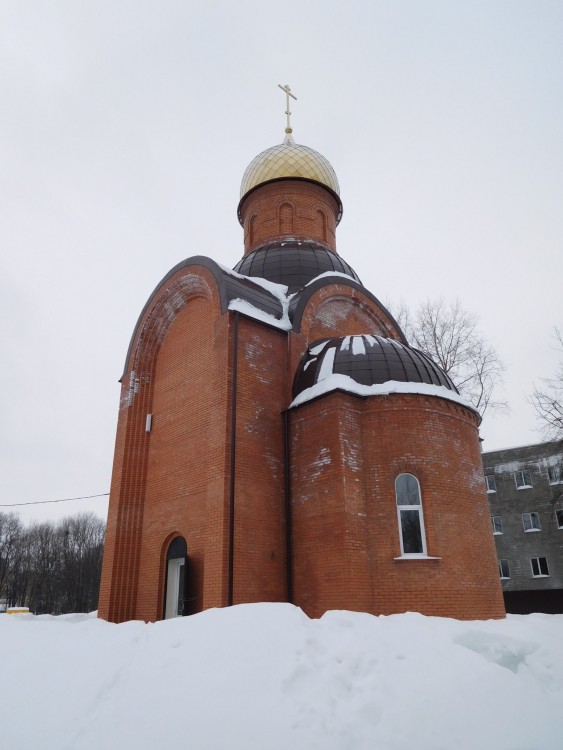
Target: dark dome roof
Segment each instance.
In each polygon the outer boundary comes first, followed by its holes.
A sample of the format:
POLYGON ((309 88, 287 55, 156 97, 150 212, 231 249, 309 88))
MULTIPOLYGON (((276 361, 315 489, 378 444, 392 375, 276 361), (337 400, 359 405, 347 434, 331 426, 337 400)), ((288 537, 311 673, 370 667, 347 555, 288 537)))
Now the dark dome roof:
POLYGON ((360 284, 359 278, 353 269, 340 257, 324 247, 313 242, 300 242, 294 240, 268 244, 244 256, 233 269, 242 275, 259 277, 288 286, 289 293, 294 293, 322 273, 334 271, 348 275, 360 284))
POLYGON ((366 385, 382 384, 391 381, 422 383, 444 387, 458 394, 457 389, 449 377, 425 354, 402 343, 375 335, 355 335, 318 341, 310 347, 302 359, 294 380, 293 389, 293 399, 303 391, 332 374, 346 375, 359 384, 366 385))

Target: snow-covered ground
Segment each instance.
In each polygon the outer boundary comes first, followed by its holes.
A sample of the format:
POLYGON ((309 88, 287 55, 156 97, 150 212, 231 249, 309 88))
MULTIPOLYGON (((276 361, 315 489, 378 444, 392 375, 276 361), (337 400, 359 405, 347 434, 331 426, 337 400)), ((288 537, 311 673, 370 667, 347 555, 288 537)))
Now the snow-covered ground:
POLYGON ((41 616, 0 615, 0 747, 13 749, 76 750, 152 750, 170 747, 197 749, 272 750, 352 749, 393 750, 560 750, 563 746, 563 615, 509 616, 506 621, 466 622, 408 614, 380 617, 340 611, 330 612, 319 620, 309 620, 299 609, 286 604, 256 604, 209 611, 187 618, 150 624, 135 621, 115 626, 87 615, 41 616))

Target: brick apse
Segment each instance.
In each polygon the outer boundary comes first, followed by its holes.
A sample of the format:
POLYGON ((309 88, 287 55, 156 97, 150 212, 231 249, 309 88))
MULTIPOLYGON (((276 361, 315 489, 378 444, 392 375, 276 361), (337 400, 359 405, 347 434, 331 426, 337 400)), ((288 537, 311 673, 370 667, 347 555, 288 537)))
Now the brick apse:
POLYGON ((343 212, 337 179, 329 161, 312 149, 295 143, 289 131, 282 144, 263 151, 251 162, 243 177, 238 214, 244 233, 244 255, 232 272, 203 256, 190 257, 171 270, 157 286, 140 315, 131 340, 123 376, 98 615, 114 622, 136 619, 152 621, 245 602, 291 601, 313 617, 334 608, 387 614, 412 610, 428 614, 473 619, 505 616, 480 456, 477 413, 463 401, 450 379, 424 355, 409 346, 396 321, 336 251, 336 229, 343 212))

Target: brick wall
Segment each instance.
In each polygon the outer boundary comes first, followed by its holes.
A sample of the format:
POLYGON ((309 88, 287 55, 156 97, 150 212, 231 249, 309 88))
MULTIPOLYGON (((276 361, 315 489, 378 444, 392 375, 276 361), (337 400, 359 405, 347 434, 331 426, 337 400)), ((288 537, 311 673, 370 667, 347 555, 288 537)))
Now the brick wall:
POLYGON ((228 407, 230 316, 222 316, 215 281, 206 268, 199 268, 197 273, 181 271, 158 291, 137 330, 123 382, 101 583, 99 607, 100 616, 117 622, 134 618, 152 620, 161 617, 163 605, 163 579, 167 544, 177 533, 185 537, 197 579, 201 606, 219 606, 226 603, 225 576, 227 557, 225 533, 226 473, 226 414, 228 407), (147 414, 153 414, 151 433, 145 430, 147 414))
POLYGON ((285 237, 293 237, 299 240, 316 240, 336 253, 336 241, 335 234, 338 209, 337 202, 328 190, 311 182, 287 179, 263 185, 250 193, 241 206, 241 215, 244 232, 244 254, 251 252, 263 243, 279 240, 285 237))
POLYGON ((286 402, 287 380, 287 335, 283 332, 260 324, 241 315, 239 319, 236 403, 236 452, 234 536, 234 580, 233 603, 287 600, 284 436, 282 414, 286 402))
POLYGON ((229 332, 227 316, 214 319, 209 301, 196 297, 178 314, 171 326, 156 358, 152 407, 153 421, 149 448, 136 617, 152 621, 162 616, 164 587, 165 559, 169 540, 178 534, 186 539, 191 575, 195 577, 196 610, 225 604, 224 572, 226 561, 225 514, 227 477, 226 436, 227 380, 221 375, 228 371, 229 332))
POLYGON ((124 377, 99 607, 100 616, 116 622, 134 618, 157 620, 163 615, 167 548, 176 535, 185 537, 197 600, 194 611, 228 604, 229 572, 232 405, 235 350, 237 359, 233 603, 287 599, 283 409, 287 403, 287 334, 234 313, 222 315, 210 278, 206 294, 186 295, 183 305, 176 301, 174 312, 169 315, 170 298, 176 298, 175 279, 156 298, 140 328, 146 332, 133 347, 131 370, 142 375, 124 377), (146 414, 152 414, 152 432, 145 432, 146 414), (147 331, 152 326, 159 336, 158 346, 147 331), (235 317, 239 322, 235 343, 235 317), (139 368, 139 350, 144 364, 139 368))
POLYGON ((395 322, 379 307, 360 290, 336 283, 323 285, 308 301, 301 318, 300 331, 311 343, 322 338, 369 333, 391 338, 401 341, 401 332, 395 322))
POLYGON ((310 616, 319 616, 331 602, 342 608, 387 614, 409 610, 464 619, 503 617, 504 609, 482 475, 476 419, 470 411, 442 399, 412 395, 395 395, 362 399, 347 394, 333 393, 295 409, 292 415, 292 526, 294 533, 294 599, 310 616), (399 473, 413 473, 420 481, 428 555, 439 559, 401 559, 394 481, 399 473))

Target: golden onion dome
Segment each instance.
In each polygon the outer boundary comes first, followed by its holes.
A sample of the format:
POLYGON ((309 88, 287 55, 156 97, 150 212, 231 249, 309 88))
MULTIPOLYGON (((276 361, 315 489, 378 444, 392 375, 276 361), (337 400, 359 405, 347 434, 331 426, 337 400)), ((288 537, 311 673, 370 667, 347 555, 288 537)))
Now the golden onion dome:
POLYGON ((252 190, 262 184, 275 180, 287 178, 294 178, 310 180, 326 187, 339 197, 339 185, 334 169, 325 157, 313 149, 304 145, 296 144, 289 133, 282 143, 267 149, 256 156, 246 169, 242 179, 240 195, 241 199, 252 190))

